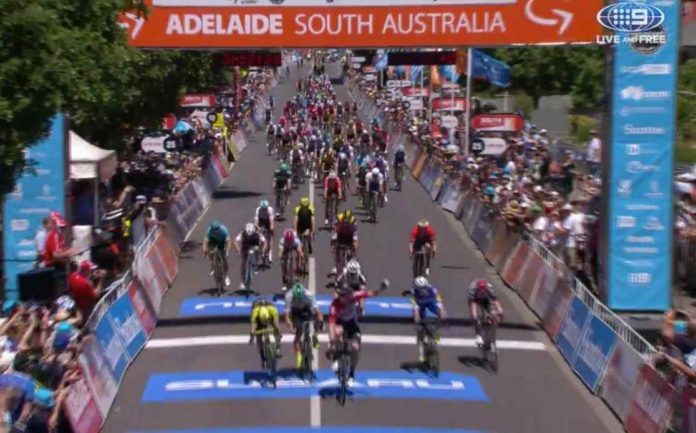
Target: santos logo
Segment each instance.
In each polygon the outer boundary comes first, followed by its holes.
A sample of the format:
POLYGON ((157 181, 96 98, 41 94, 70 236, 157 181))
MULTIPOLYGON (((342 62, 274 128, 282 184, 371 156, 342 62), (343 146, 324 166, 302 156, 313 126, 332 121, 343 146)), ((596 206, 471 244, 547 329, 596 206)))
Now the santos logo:
POLYGON ((671 91, 647 91, 641 86, 629 86, 621 90, 621 95, 622 99, 627 100, 633 100, 637 101, 646 100, 665 100, 671 97, 671 91))
POLYGON ((624 134, 629 135, 665 135, 666 133, 665 128, 656 126, 635 126, 632 124, 625 124, 623 130, 624 134))
MULTIPOLYGON (((305 398, 333 391, 338 385, 334 372, 326 370, 319 370, 313 383, 299 378, 283 376, 278 378, 276 390, 269 386, 267 373, 236 371, 227 372, 158 374, 151 376, 143 394, 143 402, 184 401, 221 399, 305 398)), ((363 398, 436 399, 488 401, 487 396, 476 378, 455 373, 442 373, 436 378, 420 373, 411 373, 399 371, 366 371, 356 373, 356 380, 351 389, 353 396, 363 398)))

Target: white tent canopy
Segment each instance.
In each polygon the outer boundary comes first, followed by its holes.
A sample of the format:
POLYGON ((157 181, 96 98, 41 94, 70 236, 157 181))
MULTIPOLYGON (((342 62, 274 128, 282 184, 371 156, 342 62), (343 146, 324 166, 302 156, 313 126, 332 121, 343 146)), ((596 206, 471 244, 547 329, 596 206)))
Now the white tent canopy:
POLYGON ((70 162, 70 179, 97 179, 101 181, 106 181, 113 175, 117 166, 117 158, 114 150, 104 150, 90 143, 72 131, 70 131, 69 136, 70 162))

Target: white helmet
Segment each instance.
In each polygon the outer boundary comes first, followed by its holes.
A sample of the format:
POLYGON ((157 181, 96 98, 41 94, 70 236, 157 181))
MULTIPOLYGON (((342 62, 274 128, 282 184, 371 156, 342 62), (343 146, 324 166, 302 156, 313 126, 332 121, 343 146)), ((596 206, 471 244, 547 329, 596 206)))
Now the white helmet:
POLYGON ((299 150, 304 150, 304 143, 300 142, 298 142, 298 146, 297 144, 299 150))
POLYGON ((360 272, 360 265, 358 261, 354 259, 351 259, 346 265, 346 272, 352 274, 356 274, 360 272))
POLYGON ((346 159, 347 157, 347 156, 344 152, 340 152, 342 153, 339 153, 339 159, 346 159))
POLYGON ((254 233, 255 232, 255 228, 254 224, 250 223, 247 223, 244 230, 247 235, 250 235, 254 233))
POLYGON ((311 135, 310 139, 313 141, 317 140, 317 136, 315 135, 311 135))
POLYGON ((380 172, 379 168, 375 167, 372 170, 372 174, 375 175, 379 175, 380 173, 380 172))
POLYGON ((427 279, 422 276, 420 276, 414 279, 414 287, 422 289, 428 287, 429 283, 427 279))
POLYGON ((329 174, 329 178, 333 179, 337 177, 337 173, 335 171, 331 171, 329 174))

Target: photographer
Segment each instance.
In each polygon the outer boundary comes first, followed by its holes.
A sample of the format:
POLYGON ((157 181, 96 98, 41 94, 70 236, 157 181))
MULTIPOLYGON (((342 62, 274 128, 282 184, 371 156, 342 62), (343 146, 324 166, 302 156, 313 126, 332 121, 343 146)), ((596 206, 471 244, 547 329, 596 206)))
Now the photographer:
POLYGON ((71 267, 71 273, 68 280, 68 287, 69 293, 83 317, 88 317, 97 301, 101 293, 103 280, 102 273, 97 271, 97 267, 94 263, 85 260, 80 263, 78 268, 74 263, 71 267))

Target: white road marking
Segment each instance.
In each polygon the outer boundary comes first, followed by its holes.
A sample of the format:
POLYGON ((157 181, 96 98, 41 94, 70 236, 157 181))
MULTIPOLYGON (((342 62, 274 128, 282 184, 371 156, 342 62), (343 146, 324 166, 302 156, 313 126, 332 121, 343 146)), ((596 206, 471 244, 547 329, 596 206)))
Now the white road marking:
MULTIPOLYGON (((219 336, 206 336, 163 339, 156 338, 149 341, 144 348, 148 349, 171 348, 184 348, 206 346, 248 344, 248 335, 223 335, 219 336)), ((362 335, 361 342, 366 344, 385 345, 403 345, 416 346, 416 336, 396 335, 376 335, 362 335)), ((535 351, 545 351, 546 347, 543 342, 510 340, 497 340, 497 347, 501 349, 535 351)), ((473 338, 447 338, 443 337, 438 344, 442 347, 457 347, 472 348, 476 346, 473 338)), ((285 334, 283 338, 283 343, 291 343, 293 338, 292 334, 285 334)), ((328 334, 319 334, 319 342, 328 343, 328 334)))
MULTIPOLYGON (((321 426, 321 402, 320 397, 317 395, 310 397, 310 426, 313 428, 317 428, 321 426)), ((316 262, 315 257, 309 257, 309 278, 308 285, 311 293, 316 296, 316 262)), ((308 179, 309 185, 309 197, 311 206, 314 207, 314 200, 315 186, 312 178, 308 179)), ((313 371, 317 371, 319 368, 319 351, 315 348, 313 348, 313 356, 312 367, 313 371)), ((309 254, 306 251, 305 254, 309 254)))

